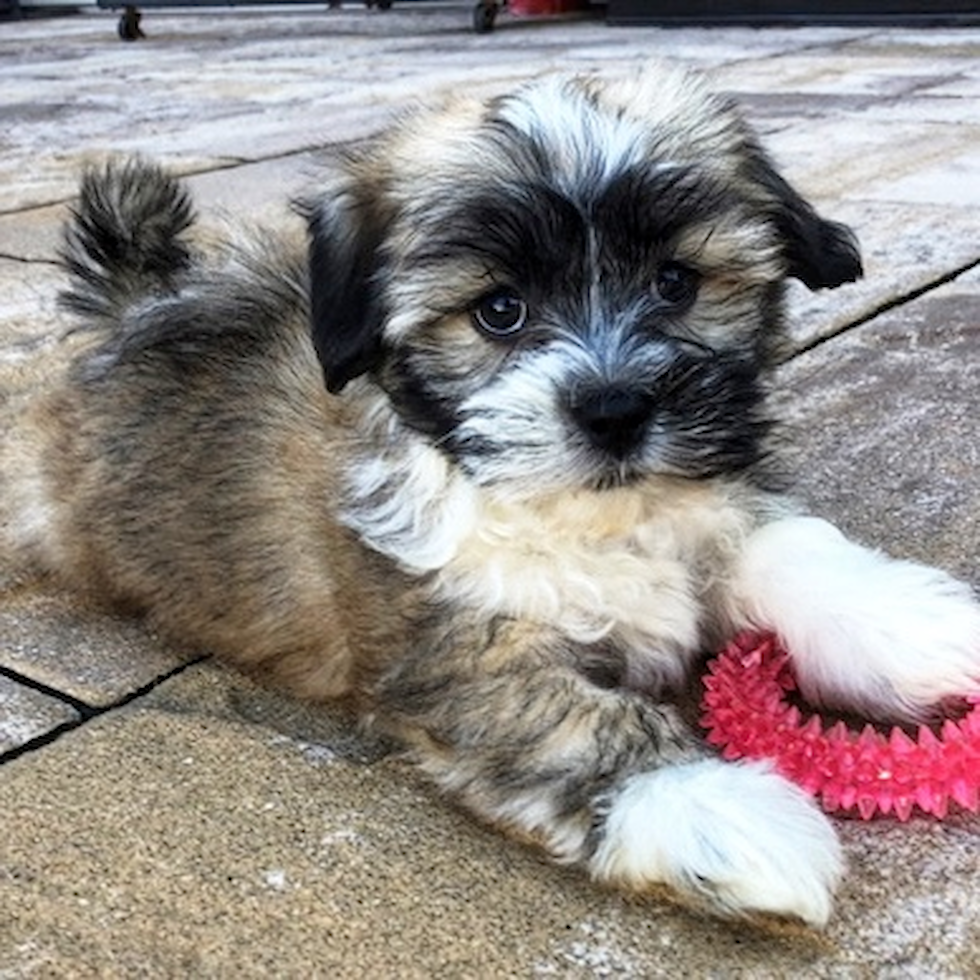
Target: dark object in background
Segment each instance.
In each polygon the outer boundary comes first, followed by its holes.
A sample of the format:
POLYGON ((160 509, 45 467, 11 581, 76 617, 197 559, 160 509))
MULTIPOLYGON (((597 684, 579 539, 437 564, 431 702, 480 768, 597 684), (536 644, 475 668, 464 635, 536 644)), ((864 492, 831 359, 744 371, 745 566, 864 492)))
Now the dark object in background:
POLYGON ((715 23, 744 23, 757 25, 779 23, 817 23, 851 25, 865 23, 882 23, 922 26, 945 24, 980 24, 980 6, 976 0, 942 0, 938 3, 921 0, 610 0, 608 8, 609 24, 640 24, 683 25, 715 23))

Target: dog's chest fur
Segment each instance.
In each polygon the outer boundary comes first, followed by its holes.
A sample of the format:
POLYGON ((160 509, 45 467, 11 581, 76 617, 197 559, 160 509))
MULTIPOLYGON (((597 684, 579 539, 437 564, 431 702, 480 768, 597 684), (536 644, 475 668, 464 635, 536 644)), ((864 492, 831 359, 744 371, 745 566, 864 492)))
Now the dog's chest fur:
POLYGON ((548 623, 574 642, 588 644, 611 639, 626 658, 626 685, 650 689, 680 681, 690 656, 696 652, 709 611, 707 599, 714 579, 725 576, 732 548, 745 530, 746 516, 710 489, 674 490, 669 501, 637 490, 599 497, 593 494, 565 495, 543 506, 530 507, 489 502, 476 523, 460 541, 458 552, 436 577, 438 592, 490 615, 499 613, 548 623))
POLYGON ((717 614, 711 593, 728 575, 732 558, 753 521, 750 512, 723 481, 691 482, 666 478, 612 491, 563 493, 529 503, 501 498, 473 484, 433 450, 418 445, 404 449, 399 460, 367 461, 355 470, 355 495, 361 499, 347 511, 346 520, 371 546, 415 571, 431 573, 433 599, 441 604, 461 607, 485 619, 500 615, 544 623, 577 645, 613 642, 625 660, 627 685, 646 689, 677 683, 717 614), (381 485, 370 479, 371 473, 387 476, 381 485))

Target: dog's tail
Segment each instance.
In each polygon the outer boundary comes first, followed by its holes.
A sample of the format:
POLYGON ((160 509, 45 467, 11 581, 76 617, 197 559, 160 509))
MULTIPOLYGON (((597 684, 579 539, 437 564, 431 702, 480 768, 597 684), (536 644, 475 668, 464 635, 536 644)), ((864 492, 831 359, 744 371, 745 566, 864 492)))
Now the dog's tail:
POLYGON ((61 295, 62 306, 86 318, 114 319, 136 299, 171 290, 178 275, 191 263, 192 253, 185 234, 196 219, 191 201, 183 186, 159 167, 142 159, 112 162, 85 172, 81 181, 80 196, 65 230, 62 260, 72 279, 61 295))

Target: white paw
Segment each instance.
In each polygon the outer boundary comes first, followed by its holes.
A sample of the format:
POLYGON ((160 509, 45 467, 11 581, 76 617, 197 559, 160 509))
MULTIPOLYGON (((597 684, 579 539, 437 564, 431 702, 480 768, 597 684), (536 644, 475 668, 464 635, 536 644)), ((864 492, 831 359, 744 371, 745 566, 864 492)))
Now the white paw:
POLYGON ((665 883, 698 904, 729 915, 763 913, 797 918, 817 927, 825 924, 831 912, 832 896, 843 871, 841 849, 831 825, 805 793, 761 764, 728 764, 711 758, 693 763, 668 767, 631 777, 613 799, 604 824, 601 842, 589 864, 597 879, 638 890, 655 883, 665 883))
POLYGON ((776 631, 790 652, 803 695, 814 703, 845 707, 880 718, 922 718, 946 698, 980 694, 980 608, 968 586, 937 569, 894 559, 851 542, 826 521, 805 517, 778 521, 764 527, 748 538, 737 585, 738 599, 754 625, 776 631))

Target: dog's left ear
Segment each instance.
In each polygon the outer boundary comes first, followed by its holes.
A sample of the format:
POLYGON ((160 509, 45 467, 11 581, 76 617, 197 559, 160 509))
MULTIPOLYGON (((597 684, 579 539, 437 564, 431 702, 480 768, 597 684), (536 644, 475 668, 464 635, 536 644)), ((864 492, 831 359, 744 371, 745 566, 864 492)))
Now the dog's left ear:
POLYGON ((760 153, 753 163, 755 182, 764 189, 775 203, 774 220, 782 239, 789 276, 799 279, 811 290, 835 287, 861 278, 863 271, 860 250, 856 236, 848 226, 821 218, 815 210, 775 169, 765 155, 760 153))
POLYGON ((322 368, 327 389, 332 393, 339 393, 348 382, 376 367, 380 360, 383 313, 378 276, 383 229, 370 204, 360 200, 350 189, 338 189, 336 193, 298 206, 308 223, 311 326, 313 343, 322 368))

